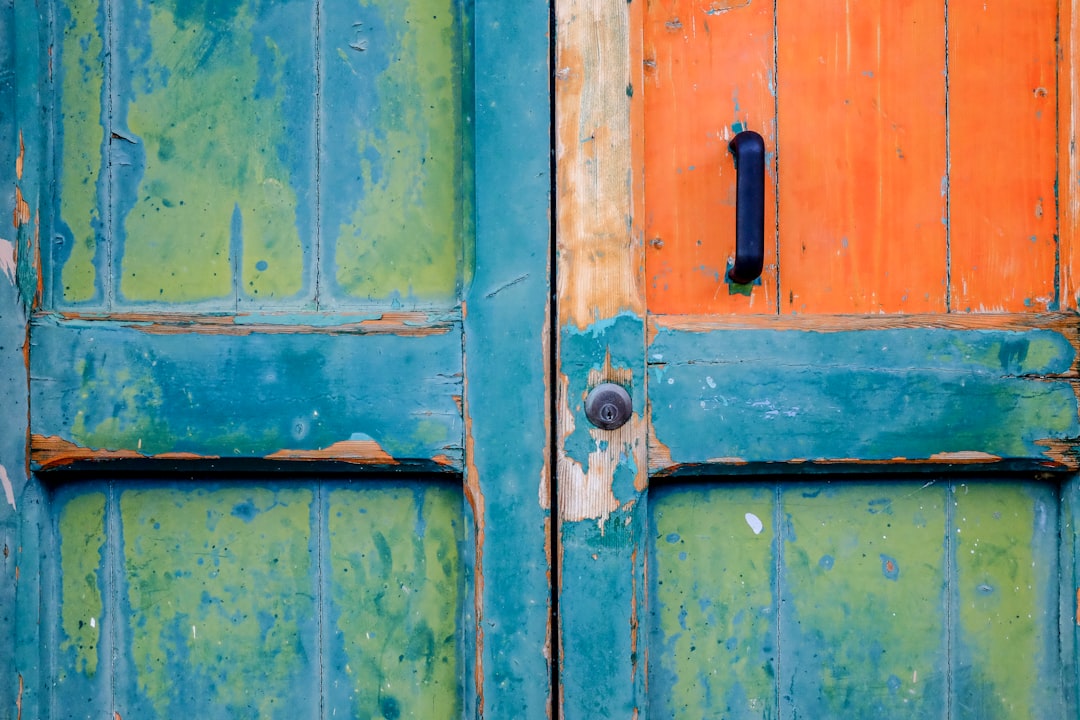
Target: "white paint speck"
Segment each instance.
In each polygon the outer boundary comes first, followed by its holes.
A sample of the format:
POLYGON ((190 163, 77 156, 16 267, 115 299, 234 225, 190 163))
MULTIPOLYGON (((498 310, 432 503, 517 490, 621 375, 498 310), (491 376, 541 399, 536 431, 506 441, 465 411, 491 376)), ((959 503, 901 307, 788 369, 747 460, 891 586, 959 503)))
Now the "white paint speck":
POLYGON ((196 626, 194 625, 191 626, 193 638, 194 640, 196 637, 196 626))
POLYGON ((11 241, 4 239, 0 239, 0 269, 13 286, 16 282, 16 271, 15 250, 14 245, 11 241))
POLYGON ((744 517, 747 523, 754 533, 756 535, 760 534, 764 528, 762 520, 754 514, 747 512, 744 517))
POLYGON ((0 464, 0 486, 2 486, 6 500, 13 509, 17 509, 12 484, 4 466, 0 464))
POLYGON ((666 383, 670 385, 674 384, 675 380, 673 378, 669 378, 666 383))
POLYGON ((706 378, 706 382, 708 386, 712 389, 716 389, 716 384, 713 379, 712 377, 708 376, 706 378))
POLYGON ((92 617, 89 620, 89 624, 91 628, 96 628, 96 618, 92 617))

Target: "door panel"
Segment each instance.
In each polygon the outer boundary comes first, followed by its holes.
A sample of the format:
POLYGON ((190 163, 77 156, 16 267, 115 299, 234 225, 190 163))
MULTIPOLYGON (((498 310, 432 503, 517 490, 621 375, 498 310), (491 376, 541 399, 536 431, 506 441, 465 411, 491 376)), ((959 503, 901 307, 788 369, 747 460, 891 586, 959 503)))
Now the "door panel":
POLYGON ((446 482, 323 481, 234 484, 124 480, 61 487, 52 502, 60 556, 52 570, 59 585, 51 631, 59 641, 50 665, 55 678, 53 717, 83 716, 88 706, 139 717, 281 717, 341 715, 353 717, 431 717, 436 708, 450 716, 461 714, 466 578, 462 550, 467 547, 460 489, 446 482))
POLYGON ((681 0, 655 0, 644 10, 643 162, 635 176, 642 185, 647 297, 650 311, 658 314, 1044 312, 1075 306, 1060 260, 1071 245, 1072 213, 1059 192, 1059 162, 1074 155, 1055 119, 1071 102, 1070 57, 1058 39, 1058 2, 974 4, 936 0, 899 5, 886 3, 744 4, 681 0), (759 132, 767 142, 766 267, 760 285, 732 286, 725 277, 734 253, 735 171, 727 141, 744 128, 759 132), (1014 160, 1010 148, 1026 148, 1014 160))
POLYGON ((545 717, 551 700, 547 353, 550 270, 549 7, 543 2, 420 0, 405 2, 227 2, 114 0, 36 3, 0 4, 4 155, 16 173, 6 200, 16 234, 0 243, 0 365, 4 374, 0 484, 4 584, 0 584, 1 629, 0 717, 212 715, 545 717), (218 559, 185 552, 207 543, 231 549, 218 559), (210 578, 211 558, 229 570, 210 578))
POLYGON ((726 717, 1063 718, 1059 633, 1058 493, 1054 485, 931 477, 876 483, 841 481, 661 485, 650 492, 649 576, 650 580, 650 717, 693 717, 718 713, 726 717))
POLYGON ((1076 714, 1075 543, 1071 533, 1035 537, 1030 507, 1047 507, 1064 529, 1075 522, 1078 420, 1075 266, 1075 11, 1069 3, 966 7, 940 0, 910 3, 745 3, 666 0, 608 5, 568 0, 557 5, 556 127, 558 167, 558 352, 560 701, 564 717, 833 717, 853 715, 1008 716, 1076 714), (1002 595, 977 596, 987 569, 958 557, 957 522, 939 484, 960 469, 1004 482, 1011 471, 1045 484, 1041 500, 1003 486, 969 517, 1026 511, 1026 532, 996 541, 1018 566, 1033 559, 1052 568, 1018 604, 1034 609, 1019 646, 992 649, 974 628, 1006 621, 986 608, 1002 595), (735 250, 736 171, 726 143, 747 128, 766 139, 765 268, 760 282, 736 286, 725 278, 735 250), (900 471, 915 490, 930 480, 937 524, 898 532, 910 545, 898 550, 878 535, 867 503, 890 494, 900 471), (714 532, 730 572, 754 578, 754 588, 733 584, 710 557, 676 582, 687 562, 667 536, 701 547, 691 527, 658 527, 673 506, 714 532), (815 507, 777 519, 778 508, 818 476, 857 468, 869 474, 832 508, 815 507), (603 382, 621 384, 633 399, 630 421, 611 431, 589 423, 585 411, 590 392, 603 382), (988 133, 999 117, 1015 119, 1015 141, 1039 148, 1011 164, 988 133), (1039 656, 1035 675, 1008 678, 998 657, 1039 656), (725 602, 776 609, 749 619, 710 599, 725 593, 725 602), (748 483, 708 498, 700 477, 748 483), (874 549, 835 565, 842 540, 874 549), (776 535, 772 545, 752 533, 747 511, 776 535), (1044 212, 1049 187, 1055 187, 1055 218, 1044 212), (826 553, 834 563, 829 575, 818 563, 826 553), (1039 683, 1057 688, 1051 698, 1040 696, 1039 683), (907 576, 924 586, 899 591, 907 576), (1048 129, 1047 117, 1071 118, 1048 129))

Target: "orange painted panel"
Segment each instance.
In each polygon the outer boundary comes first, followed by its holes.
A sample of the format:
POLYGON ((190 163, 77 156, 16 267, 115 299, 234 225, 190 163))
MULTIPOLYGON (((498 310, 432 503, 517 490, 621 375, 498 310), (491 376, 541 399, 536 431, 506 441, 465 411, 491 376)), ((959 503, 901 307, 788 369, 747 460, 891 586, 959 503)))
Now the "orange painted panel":
POLYGON ((1057 213, 1055 187, 1057 168, 1057 128, 1056 63, 1057 3, 1053 0, 989 0, 982 2, 955 0, 949 3, 949 91, 951 308, 956 311, 1044 311, 1058 308, 1055 285, 1057 213))
POLYGON ((774 31, 773 4, 710 0, 648 0, 644 20, 643 148, 647 303, 651 313, 776 313, 775 214, 775 168, 774 31), (757 130, 766 141, 766 239, 765 268, 760 284, 739 287, 726 283, 726 272, 735 252, 735 167, 727 142, 741 129, 757 130))
POLYGON ((813 3, 777 3, 780 305, 783 313, 900 313, 946 311, 946 250, 944 181, 946 172, 944 11, 940 2, 918 2, 821 0, 813 3))

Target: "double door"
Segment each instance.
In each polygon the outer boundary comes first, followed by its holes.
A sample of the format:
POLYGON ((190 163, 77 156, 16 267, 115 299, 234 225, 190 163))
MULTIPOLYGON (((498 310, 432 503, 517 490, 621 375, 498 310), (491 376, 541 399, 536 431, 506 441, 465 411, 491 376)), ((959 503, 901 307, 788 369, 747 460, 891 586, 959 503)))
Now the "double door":
POLYGON ((955 3, 767 5, 689 1, 555 4, 490 2, 107 2, 9 5, 3 136, 16 181, 9 203, 16 228, 4 251, 2 366, 10 412, 0 419, 4 500, 4 704, 10 717, 847 717, 1064 717, 1076 712, 1074 523, 1077 420, 1074 308, 1071 8, 1051 3, 975 10, 955 3), (762 276, 733 283, 739 179, 727 143, 745 129, 764 138, 762 276), (627 422, 607 429, 586 413, 591 392, 610 382, 630 398, 627 422))

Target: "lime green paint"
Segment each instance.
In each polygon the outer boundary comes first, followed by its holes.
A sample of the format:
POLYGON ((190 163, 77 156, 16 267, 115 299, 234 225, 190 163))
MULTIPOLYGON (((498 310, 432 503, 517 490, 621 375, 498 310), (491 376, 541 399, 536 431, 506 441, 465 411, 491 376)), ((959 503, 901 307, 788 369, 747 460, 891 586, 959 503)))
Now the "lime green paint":
POLYGON ((461 84, 455 24, 456 4, 453 0, 412 0, 408 2, 360 2, 367 12, 382 14, 385 25, 399 34, 392 38, 391 62, 378 79, 377 126, 360 130, 355 140, 359 152, 361 187, 351 219, 339 228, 336 243, 336 280, 348 295, 364 299, 383 299, 397 296, 428 300, 444 300, 456 297, 459 264, 462 260, 463 198, 469 194, 462 186, 461 84), (379 158, 374 164, 368 156, 373 150, 379 158))
POLYGON ((302 290, 305 258, 296 223, 297 199, 290 174, 279 158, 276 146, 290 142, 280 110, 288 85, 282 78, 285 60, 269 38, 255 38, 249 5, 239 8, 226 26, 195 20, 182 22, 158 2, 145 5, 150 17, 148 37, 124 37, 130 62, 140 70, 132 74, 133 97, 128 105, 127 124, 144 148, 146 168, 136 193, 135 205, 124 218, 125 237, 119 286, 125 300, 181 302, 250 297, 265 301, 295 295, 302 290), (261 95, 256 96, 260 61, 273 63, 273 82, 260 84, 261 95), (241 258, 231 258, 230 243, 238 220, 242 237, 241 258), (233 262, 240 266, 235 289, 233 262), (151 57, 141 65, 148 43, 151 57), (257 46, 267 49, 257 55, 252 49, 257 46))
POLYGON ((781 501, 787 524, 782 561, 781 593, 788 619, 780 626, 785 649, 780 662, 798 677, 798 717, 870 717, 888 708, 904 717, 922 717, 943 703, 946 616, 944 595, 946 517, 943 491, 939 486, 910 483, 858 485, 840 483, 784 486, 781 501))
POLYGON ((964 483, 955 486, 950 499, 954 504, 954 514, 960 642, 978 668, 978 681, 973 689, 988 716, 1001 720, 1050 716, 1042 701, 1046 690, 1042 669, 1056 666, 1056 658, 1046 656, 1058 629, 1055 616, 1049 612, 1057 602, 1052 590, 1057 581, 1056 552, 1056 506, 1045 501, 1038 512, 1039 497, 1021 485, 964 483), (1041 544, 1046 552, 1037 552, 1041 544))
POLYGON ((734 487, 713 487, 698 491, 663 493, 652 507, 654 522, 649 574, 656 584, 652 635, 660 642, 650 646, 650 702, 666 710, 664 717, 711 717, 727 708, 725 717, 772 717, 776 716, 774 683, 775 633, 773 576, 776 564, 773 550, 775 494, 772 488, 734 487), (763 523, 762 531, 756 535, 744 516, 750 512, 763 523))
POLYGON ((162 391, 155 381, 150 367, 118 362, 114 364, 92 364, 81 358, 75 362, 77 374, 83 377, 71 430, 72 439, 81 446, 97 449, 131 448, 147 454, 165 451, 174 447, 167 418, 161 417, 154 410, 162 405, 162 391), (101 402, 101 398, 109 398, 107 405, 101 402))
POLYGON ((226 489, 127 489, 120 496, 128 602, 130 606, 131 659, 139 693, 149 700, 159 717, 197 716, 196 706, 230 711, 232 716, 268 717, 295 716, 295 710, 275 705, 276 695, 267 689, 292 687, 306 682, 305 652, 315 653, 314 639, 303 632, 317 614, 313 590, 313 561, 309 550, 311 490, 238 486, 226 489))
POLYGON ((415 718, 456 717, 461 715, 459 635, 462 587, 458 550, 462 537, 462 498, 458 490, 441 486, 407 487, 337 489, 329 492, 329 558, 331 617, 344 645, 344 669, 351 687, 354 718, 415 718))
POLYGON ((100 630, 103 617, 102 588, 103 549, 105 544, 105 494, 96 492, 75 496, 65 504, 59 516, 61 583, 61 625, 64 637, 60 645, 61 652, 74 651, 75 661, 72 670, 89 676, 96 675, 99 658, 98 650, 100 630))
POLYGON ((96 293, 97 270, 94 263, 97 245, 94 223, 99 220, 98 193, 103 137, 101 97, 104 83, 103 39, 96 23, 101 3, 79 1, 66 5, 69 18, 64 30, 60 51, 63 81, 59 85, 59 106, 63 108, 60 124, 60 219, 70 228, 72 239, 71 251, 63 265, 60 276, 62 296, 65 302, 80 302, 92 299, 96 293))

